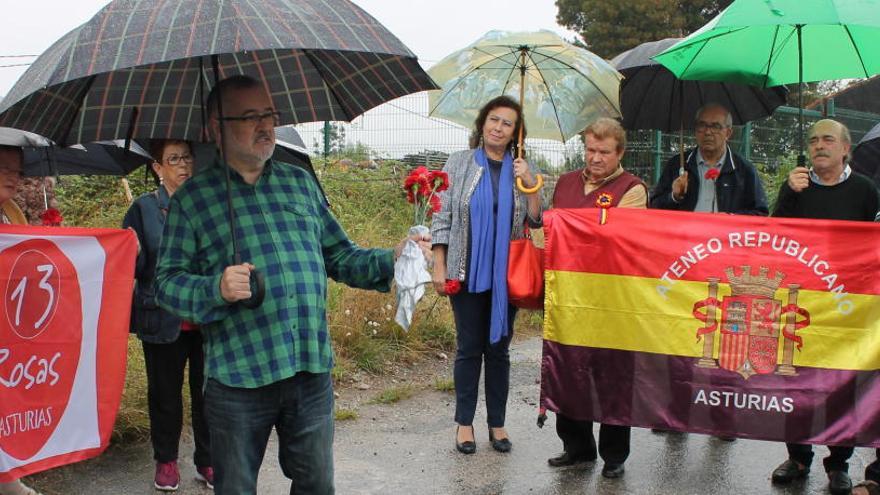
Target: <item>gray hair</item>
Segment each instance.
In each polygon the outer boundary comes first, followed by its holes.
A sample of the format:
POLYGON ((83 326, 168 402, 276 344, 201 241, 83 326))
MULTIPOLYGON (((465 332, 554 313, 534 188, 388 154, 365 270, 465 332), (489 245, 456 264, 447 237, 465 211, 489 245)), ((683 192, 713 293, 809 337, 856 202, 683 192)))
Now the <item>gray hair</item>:
POLYGON ((717 108, 724 111, 725 115, 724 126, 730 129, 733 125, 732 115, 728 109, 722 105, 718 103, 707 103, 698 109, 695 115, 695 122, 700 120, 703 113, 708 110, 717 108))

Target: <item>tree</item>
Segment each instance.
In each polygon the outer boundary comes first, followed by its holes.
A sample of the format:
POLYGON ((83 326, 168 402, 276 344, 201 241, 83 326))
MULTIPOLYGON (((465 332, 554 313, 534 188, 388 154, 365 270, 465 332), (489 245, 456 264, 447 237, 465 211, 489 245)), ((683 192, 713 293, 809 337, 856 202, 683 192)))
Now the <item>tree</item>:
POLYGON ((557 21, 560 25, 580 33, 589 49, 598 55, 609 59, 642 43, 670 37, 683 37, 701 27, 730 4, 733 0, 629 0, 625 2, 610 2, 606 0, 556 0, 558 10, 557 21))

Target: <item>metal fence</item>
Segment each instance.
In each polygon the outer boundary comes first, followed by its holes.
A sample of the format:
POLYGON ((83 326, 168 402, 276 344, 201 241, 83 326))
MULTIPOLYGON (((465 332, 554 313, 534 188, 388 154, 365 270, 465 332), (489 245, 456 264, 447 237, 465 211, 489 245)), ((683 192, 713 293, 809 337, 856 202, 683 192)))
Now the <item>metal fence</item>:
MULTIPOLYGON (((428 115, 428 98, 426 92, 403 97, 370 110, 350 123, 335 123, 330 127, 318 122, 296 126, 309 150, 320 156, 324 150, 328 127, 336 133, 333 153, 365 159, 393 159, 415 164, 441 165, 448 154, 466 148, 470 129, 428 115)), ((732 147, 761 168, 772 173, 781 166, 793 164, 797 153, 798 108, 779 107, 773 116, 736 128, 730 143, 732 147)), ((627 169, 653 185, 667 160, 679 152, 679 134, 654 131, 631 131, 628 136, 627 151, 623 161, 627 169)), ((583 163, 583 144, 578 136, 565 143, 543 140, 526 139, 527 157, 546 172, 552 175, 581 167, 583 163)), ((850 127, 854 145, 880 120, 880 115, 849 109, 835 108, 833 100, 828 100, 821 111, 805 110, 805 126, 824 117, 836 118, 850 127)), ((695 145, 692 133, 686 133, 683 142, 686 150, 695 145)))

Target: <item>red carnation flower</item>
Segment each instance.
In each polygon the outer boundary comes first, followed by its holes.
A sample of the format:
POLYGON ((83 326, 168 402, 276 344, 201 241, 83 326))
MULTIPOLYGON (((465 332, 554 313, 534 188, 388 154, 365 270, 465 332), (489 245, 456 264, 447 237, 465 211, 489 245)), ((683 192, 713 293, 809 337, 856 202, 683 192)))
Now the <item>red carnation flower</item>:
POLYGON ((60 212, 60 211, 54 208, 49 208, 40 215, 42 226, 61 226, 63 221, 63 217, 60 212))
POLYGON ((426 197, 430 195, 431 185, 431 178, 427 167, 421 166, 413 170, 405 179, 403 188, 407 191, 407 201, 414 204, 416 196, 426 197))
POLYGON ((454 295, 458 293, 461 289, 461 285, 459 280, 455 279, 447 279, 444 285, 444 291, 446 295, 454 295))
POLYGON ((447 190, 449 186, 448 174, 440 170, 432 170, 429 174, 429 181, 433 188, 435 193, 438 193, 447 190))
POLYGON ((430 210, 428 210, 432 213, 436 213, 440 211, 441 207, 441 202, 439 196, 434 195, 430 197, 430 210))
POLYGON ((716 180, 720 175, 720 170, 717 168, 709 168, 704 175, 705 179, 712 180, 716 180))

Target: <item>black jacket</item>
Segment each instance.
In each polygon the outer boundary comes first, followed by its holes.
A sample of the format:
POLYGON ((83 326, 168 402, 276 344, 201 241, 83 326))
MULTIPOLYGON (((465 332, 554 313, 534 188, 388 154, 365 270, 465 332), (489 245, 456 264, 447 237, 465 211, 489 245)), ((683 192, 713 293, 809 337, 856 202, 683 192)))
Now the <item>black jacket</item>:
MULTIPOLYGON (((769 211, 765 192, 755 168, 751 163, 728 147, 727 153, 718 178, 715 182, 719 212, 767 216, 769 211)), ((650 208, 693 211, 696 205, 700 185, 696 147, 687 153, 686 168, 689 175, 687 192, 680 203, 672 200, 672 184, 679 174, 679 156, 675 155, 667 163, 660 178, 651 195, 650 208)))
POLYGON ((123 228, 131 227, 137 235, 141 248, 136 261, 135 273, 136 283, 132 306, 130 331, 137 334, 142 341, 155 344, 169 343, 177 340, 182 322, 180 318, 159 307, 156 302, 154 281, 158 252, 168 206, 169 197, 164 187, 160 186, 156 191, 145 194, 136 199, 127 212, 122 223, 123 228))

